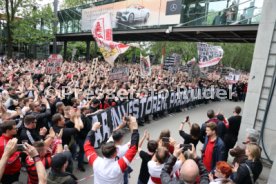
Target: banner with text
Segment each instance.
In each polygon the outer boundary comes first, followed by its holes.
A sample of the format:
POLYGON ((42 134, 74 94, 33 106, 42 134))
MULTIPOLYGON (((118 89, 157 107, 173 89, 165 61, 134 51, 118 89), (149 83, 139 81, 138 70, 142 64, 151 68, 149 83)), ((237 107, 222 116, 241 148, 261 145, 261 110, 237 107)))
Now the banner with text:
POLYGON ((179 54, 173 53, 171 56, 167 56, 164 63, 163 68, 165 70, 172 71, 170 72, 175 73, 178 69, 180 63, 181 57, 179 54))
POLYGON ((228 75, 229 76, 225 76, 225 80, 229 83, 233 84, 238 82, 240 78, 240 74, 238 74, 230 72, 228 75))
POLYGON ((117 80, 123 82, 127 82, 129 77, 129 69, 126 67, 119 67, 117 68, 112 68, 112 69, 109 74, 109 80, 117 80))
POLYGON ((213 66, 219 63, 219 62, 223 57, 223 48, 222 50, 221 46, 215 46, 209 45, 206 43, 197 43, 198 55, 198 59, 199 67, 201 68, 213 66))
POLYGON ((57 54, 51 54, 49 58, 48 59, 46 66, 45 73, 48 74, 55 74, 60 72, 61 70, 63 59, 63 57, 61 55, 57 54))
POLYGON ((157 93, 152 96, 145 97, 140 99, 136 99, 125 102, 122 104, 108 109, 104 111, 94 115, 88 116, 92 123, 97 122, 101 122, 102 126, 97 132, 94 147, 98 147, 104 142, 108 139, 114 129, 122 123, 122 119, 125 114, 134 116, 138 119, 148 115, 162 111, 171 109, 177 107, 183 107, 189 103, 194 102, 198 100, 203 99, 202 94, 206 93, 206 96, 211 96, 211 89, 192 89, 184 91, 184 90, 176 92, 171 92, 165 91, 157 93))

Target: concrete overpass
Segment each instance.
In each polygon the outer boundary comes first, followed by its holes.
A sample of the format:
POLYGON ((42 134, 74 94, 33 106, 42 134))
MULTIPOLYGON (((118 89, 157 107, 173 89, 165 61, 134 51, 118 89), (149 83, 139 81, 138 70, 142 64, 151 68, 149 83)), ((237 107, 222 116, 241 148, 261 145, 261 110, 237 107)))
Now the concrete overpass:
MULTIPOLYGON (((229 42, 250 43, 254 43, 256 40, 257 32, 258 28, 258 24, 251 25, 238 25, 216 26, 207 26, 185 27, 173 27, 170 33, 166 32, 168 28, 149 28, 141 29, 115 30, 113 36, 114 40, 119 41, 177 41, 200 42, 229 42)), ((93 41, 93 38, 90 32, 80 32, 82 33, 77 33, 57 34, 57 41, 93 41)))

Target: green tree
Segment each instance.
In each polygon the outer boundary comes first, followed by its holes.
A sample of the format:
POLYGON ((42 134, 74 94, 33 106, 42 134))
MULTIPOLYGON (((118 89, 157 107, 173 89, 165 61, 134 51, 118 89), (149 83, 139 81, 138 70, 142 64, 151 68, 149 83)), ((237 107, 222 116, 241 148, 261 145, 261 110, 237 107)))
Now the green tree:
POLYGON ((16 15, 20 12, 20 9, 27 9, 32 6, 36 3, 32 0, 5 0, 0 2, 2 3, 0 4, 1 8, 4 12, 4 16, 6 17, 6 21, 7 39, 6 39, 8 50, 8 57, 11 57, 12 55, 13 34, 13 30, 15 26, 16 15))
POLYGON ((4 40, 7 44, 8 57, 12 57, 13 47, 13 43, 38 43, 48 41, 53 38, 52 27, 52 22, 50 22, 54 20, 50 6, 41 9, 37 9, 39 0, 5 0, 0 2, 0 9, 2 9, 4 13, 4 17, 6 18, 6 22, 5 29, 7 33, 7 37, 4 40), (41 23, 42 23, 46 29, 36 27, 41 23))
MULTIPOLYGON (((250 71, 250 69, 252 61, 254 49, 254 44, 246 43, 208 43, 212 45, 217 45, 222 47, 224 51, 224 56, 221 62, 225 66, 229 66, 234 68, 243 70, 248 71, 250 71)), ((181 55, 182 59, 186 62, 193 58, 193 57, 197 57, 197 50, 196 43, 194 42, 151 42, 149 50, 150 48, 151 53, 155 55, 160 62, 162 52, 161 51, 163 46, 165 46, 166 50, 166 55, 169 55, 173 53, 176 53, 181 55)))
MULTIPOLYGON (((85 58, 86 54, 86 43, 84 42, 68 42, 67 49, 67 54, 65 59, 71 60, 72 58, 72 53, 74 48, 77 49, 76 56, 75 54, 74 60, 76 60, 80 57, 81 57, 85 58)), ((92 57, 96 57, 95 52, 96 54, 95 48, 96 50, 94 43, 95 42, 91 42, 90 49, 90 53, 92 57)), ((64 51, 63 49, 61 53, 63 56, 64 51)))
POLYGON ((14 26, 15 24, 13 31, 13 38, 15 42, 27 44, 35 44, 48 42, 54 38, 53 31, 53 22, 55 19, 55 17, 52 10, 50 5, 48 5, 39 10, 35 7, 30 11, 24 11, 23 14, 23 19, 18 19, 14 21, 14 26))
POLYGON ((63 10, 64 9, 70 8, 82 5, 87 4, 94 2, 93 0, 64 0, 62 6, 63 10))
POLYGON ((196 43, 192 42, 152 42, 150 49, 151 53, 155 55, 156 58, 160 61, 160 60, 162 56, 162 48, 165 47, 166 53, 166 55, 169 55, 173 53, 176 53, 181 55, 182 60, 186 62, 196 56, 197 52, 196 43))

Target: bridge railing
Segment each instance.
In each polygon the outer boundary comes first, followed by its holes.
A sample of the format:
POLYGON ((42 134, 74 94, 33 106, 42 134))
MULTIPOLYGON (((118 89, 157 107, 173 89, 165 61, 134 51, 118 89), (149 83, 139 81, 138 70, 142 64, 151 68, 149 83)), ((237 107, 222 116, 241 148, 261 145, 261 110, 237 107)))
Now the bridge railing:
MULTIPOLYGON (((168 28, 169 26, 176 27, 184 27, 207 26, 216 26, 239 25, 258 24, 260 19, 263 0, 240 0, 229 3, 229 0, 203 0, 193 3, 196 1, 185 1, 181 5, 181 9, 177 18, 181 19, 177 23, 173 22, 173 24, 163 24, 161 19, 160 12, 164 12, 164 8, 161 4, 164 0, 160 0, 159 14, 159 18, 155 21, 149 17, 151 23, 147 23, 144 21, 133 21, 131 22, 118 20, 116 16, 118 16, 116 12, 110 13, 113 17, 112 22, 114 31, 140 29, 149 29, 168 28)), ((82 11, 90 10, 93 14, 93 10, 107 5, 103 3, 85 5, 59 11, 58 14, 59 23, 58 34, 60 34, 90 32, 91 26, 94 20, 88 18, 86 13, 86 18, 82 17, 84 15, 82 11)), ((109 6, 115 4, 111 3, 109 6)))

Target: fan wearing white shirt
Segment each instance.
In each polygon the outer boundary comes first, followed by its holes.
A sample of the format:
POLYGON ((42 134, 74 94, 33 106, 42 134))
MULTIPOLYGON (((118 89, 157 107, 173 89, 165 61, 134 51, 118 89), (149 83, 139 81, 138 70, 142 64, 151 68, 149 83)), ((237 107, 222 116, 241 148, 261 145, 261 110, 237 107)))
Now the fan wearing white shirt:
MULTIPOLYGON (((159 147, 156 151, 156 152, 151 161, 148 162, 148 168, 150 176, 148 183, 149 184, 161 184, 161 177, 160 179, 161 172, 164 166, 165 161, 166 161, 169 156, 169 151, 164 147, 159 147)), ((184 161, 184 157, 183 159, 178 160, 175 164, 171 173, 171 176, 173 176, 181 167, 184 161)))
MULTIPOLYGON (((113 131, 112 135, 109 139, 108 142, 114 141, 115 145, 117 149, 117 156, 118 158, 122 158, 125 154, 129 148, 130 144, 130 142, 123 144, 124 138, 124 134, 123 130, 119 129, 113 131)), ((124 173, 124 182, 125 184, 128 183, 129 173, 133 171, 129 165, 128 167, 124 173)))
POLYGON ((97 184, 111 183, 122 184, 124 183, 124 173, 128 166, 135 156, 138 150, 139 136, 138 129, 138 125, 135 117, 130 117, 130 119, 127 123, 132 133, 131 138, 131 142, 130 146, 128 150, 122 158, 117 159, 117 149, 114 142, 109 142, 103 145, 102 146, 102 151, 103 157, 99 157, 96 152, 94 148, 95 136, 96 131, 102 126, 99 122, 93 123, 92 130, 88 133, 86 141, 84 145, 84 149, 87 159, 88 157, 89 164, 93 166, 94 174, 94 183, 97 184))

